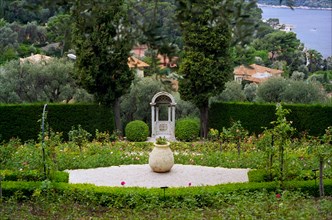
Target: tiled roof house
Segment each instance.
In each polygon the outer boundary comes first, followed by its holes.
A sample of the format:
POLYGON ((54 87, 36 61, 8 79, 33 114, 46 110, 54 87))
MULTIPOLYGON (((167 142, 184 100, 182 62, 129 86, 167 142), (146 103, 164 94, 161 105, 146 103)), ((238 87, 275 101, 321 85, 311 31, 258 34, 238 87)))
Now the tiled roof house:
POLYGON ((135 69, 136 71, 137 76, 140 77, 144 77, 144 68, 148 67, 150 66, 146 63, 132 56, 128 58, 128 65, 130 69, 135 69))
POLYGON ((24 58, 20 58, 20 63, 28 62, 34 64, 43 62, 46 63, 53 58, 45 55, 39 54, 32 54, 31 56, 24 58))
POLYGON ((259 84, 260 83, 266 80, 271 77, 280 77, 283 72, 283 71, 262 66, 255 64, 253 64, 248 67, 243 65, 239 66, 234 69, 234 80, 240 83, 244 80, 247 81, 259 84))

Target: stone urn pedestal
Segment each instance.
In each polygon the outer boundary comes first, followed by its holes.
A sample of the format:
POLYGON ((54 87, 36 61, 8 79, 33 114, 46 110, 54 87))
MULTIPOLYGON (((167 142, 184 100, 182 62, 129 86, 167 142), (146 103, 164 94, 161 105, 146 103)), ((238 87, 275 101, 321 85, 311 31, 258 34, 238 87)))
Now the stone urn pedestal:
POLYGON ((152 151, 149 156, 149 164, 151 168, 154 172, 162 173, 169 172, 173 166, 174 164, 174 158, 173 153, 169 147, 170 143, 164 144, 165 145, 160 145, 155 143, 152 151))

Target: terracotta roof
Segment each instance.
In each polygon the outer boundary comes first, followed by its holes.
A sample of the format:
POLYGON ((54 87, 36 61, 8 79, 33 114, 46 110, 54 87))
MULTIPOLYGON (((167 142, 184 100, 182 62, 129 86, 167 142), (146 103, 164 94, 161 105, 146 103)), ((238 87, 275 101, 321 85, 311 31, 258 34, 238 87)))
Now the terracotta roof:
MULTIPOLYGON (((170 67, 172 68, 177 67, 177 62, 179 58, 175 56, 170 59, 168 56, 165 56, 161 54, 158 54, 157 57, 160 62, 160 66, 161 68, 170 67)), ((133 55, 134 56, 140 58, 145 57, 145 52, 149 49, 147 45, 143 44, 144 45, 137 45, 132 48, 131 52, 133 55)))
POLYGON ((150 66, 146 63, 132 56, 130 57, 128 57, 128 64, 129 68, 141 68, 148 67, 150 66))
POLYGON ((234 69, 234 73, 236 77, 242 77, 243 80, 259 83, 266 80, 267 79, 274 76, 282 76, 280 75, 284 72, 283 71, 262 66, 255 64, 253 64, 248 67, 243 65, 239 66, 234 69))
POLYGON ((24 58, 20 58, 20 63, 27 62, 29 62, 33 64, 39 63, 43 61, 46 62, 53 58, 45 55, 39 54, 32 55, 34 54, 31 55, 31 56, 24 58))

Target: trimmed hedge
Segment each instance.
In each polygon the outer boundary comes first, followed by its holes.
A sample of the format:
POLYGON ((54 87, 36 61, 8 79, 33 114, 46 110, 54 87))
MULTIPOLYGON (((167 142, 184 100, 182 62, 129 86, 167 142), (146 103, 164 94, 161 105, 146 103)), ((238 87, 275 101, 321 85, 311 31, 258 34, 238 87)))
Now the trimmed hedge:
MULTIPOLYGON (((0 170, 0 177, 2 177, 2 180, 5 181, 43 181, 44 179, 44 174, 35 170, 23 171, 25 172, 20 171, 4 170, 0 170)), ((64 182, 68 183, 69 179, 69 173, 62 171, 57 171, 52 175, 51 179, 55 182, 64 182)))
MULTIPOLYGON (((113 114, 111 109, 106 107, 94 104, 49 104, 47 107, 47 121, 49 125, 54 131, 63 132, 64 139, 68 140, 68 133, 71 129, 72 126, 76 126, 79 124, 90 133, 94 135, 96 128, 100 131, 113 131, 114 129, 113 114)), ((0 105, 0 134, 3 140, 7 141, 14 137, 20 138, 23 142, 31 139, 36 140, 40 131, 41 133, 41 121, 43 109, 43 104, 23 104, 19 105, 0 105)))
MULTIPOLYGON (((182 203, 183 206, 196 207, 212 207, 215 203, 223 194, 261 191, 274 192, 280 190, 277 182, 251 183, 245 183, 223 184, 215 186, 193 187, 168 188, 165 192, 166 197, 163 196, 163 190, 159 188, 149 188, 125 187, 100 187, 89 184, 78 184, 56 183, 52 182, 48 184, 41 182, 8 182, 4 181, 2 184, 4 197, 8 198, 14 195, 21 195, 22 199, 31 197, 36 189, 49 190, 59 195, 63 195, 74 198, 75 200, 93 205, 100 205, 117 208, 133 208, 145 206, 156 206, 156 207, 178 203, 182 203)), ((319 189, 317 184, 313 181, 292 181, 290 182, 285 182, 283 186, 284 190, 296 191, 300 191, 312 196, 319 196, 319 189)), ((332 196, 332 179, 324 180, 325 196, 332 196)))
POLYGON ((147 140, 149 133, 149 129, 148 125, 144 122, 140 120, 136 120, 128 123, 125 128, 125 134, 128 141, 137 142, 142 142, 147 140))
MULTIPOLYGON (((210 108, 209 117, 209 127, 220 130, 224 127, 226 128, 231 127, 233 121, 234 122, 240 120, 243 127, 251 133, 258 134, 262 132, 264 127, 271 128, 271 122, 276 120, 275 112, 276 108, 275 104, 242 103, 212 103, 210 108)), ((293 122, 293 126, 297 129, 298 132, 307 132, 311 135, 318 136, 324 134, 327 127, 332 125, 332 106, 295 104, 297 105, 283 104, 283 108, 292 110, 290 114, 286 116, 288 120, 293 122)))
POLYGON ((266 180, 267 172, 264 170, 258 169, 260 170, 254 169, 250 169, 252 170, 249 170, 248 174, 249 182, 265 182, 266 180))
POLYGON ((198 138, 200 129, 199 119, 195 118, 183 118, 176 121, 175 132, 175 136, 177 140, 183 141, 187 141, 187 142, 195 140, 198 138))

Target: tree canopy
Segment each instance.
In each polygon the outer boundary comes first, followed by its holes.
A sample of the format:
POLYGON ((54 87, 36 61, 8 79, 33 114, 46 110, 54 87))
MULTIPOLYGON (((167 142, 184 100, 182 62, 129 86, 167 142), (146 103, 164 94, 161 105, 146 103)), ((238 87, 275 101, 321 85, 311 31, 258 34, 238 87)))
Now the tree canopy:
POLYGON ((127 11, 123 1, 100 1, 92 4, 90 1, 76 1, 72 14, 75 19, 73 36, 76 49, 77 61, 76 59, 77 77, 79 81, 89 92, 94 94, 98 102, 113 107, 117 129, 122 130, 120 119, 120 112, 119 99, 129 88, 134 77, 133 73, 129 68, 127 64, 130 51, 133 46, 128 22, 127 11))
POLYGON ((184 100, 192 101, 200 110, 201 126, 201 137, 207 137, 208 102, 210 97, 218 94, 223 90, 225 82, 229 80, 232 72, 232 63, 230 46, 231 44, 231 26, 223 19, 219 13, 223 6, 220 1, 216 0, 202 1, 183 1, 179 0, 178 19, 182 32, 184 44, 184 56, 179 71, 183 78, 180 82, 179 92, 184 100))

